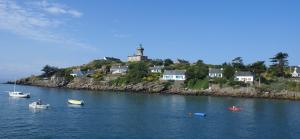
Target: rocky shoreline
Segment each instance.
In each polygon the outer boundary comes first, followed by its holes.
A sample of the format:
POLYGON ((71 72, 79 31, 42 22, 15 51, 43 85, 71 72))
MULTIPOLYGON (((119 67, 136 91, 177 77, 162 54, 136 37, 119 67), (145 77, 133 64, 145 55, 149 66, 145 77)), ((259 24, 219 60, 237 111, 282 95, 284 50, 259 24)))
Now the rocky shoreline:
MULTIPOLYGON (((220 96, 229 97, 252 98, 256 98, 277 99, 296 100, 300 100, 300 92, 283 91, 279 92, 263 92, 255 88, 251 87, 246 87, 234 88, 230 87, 220 88, 219 85, 212 85, 209 90, 194 90, 180 87, 172 85, 167 85, 167 83, 162 81, 150 82, 143 82, 135 84, 123 85, 112 85, 107 82, 103 81, 98 81, 91 78, 85 78, 75 78, 71 81, 68 81, 64 78, 57 78, 44 80, 31 78, 27 78, 18 80, 17 84, 34 86, 56 88, 61 88, 89 90, 105 91, 140 92, 148 93, 169 94, 185 95, 208 96, 220 96)), ((12 83, 11 81, 7 83, 12 83)))

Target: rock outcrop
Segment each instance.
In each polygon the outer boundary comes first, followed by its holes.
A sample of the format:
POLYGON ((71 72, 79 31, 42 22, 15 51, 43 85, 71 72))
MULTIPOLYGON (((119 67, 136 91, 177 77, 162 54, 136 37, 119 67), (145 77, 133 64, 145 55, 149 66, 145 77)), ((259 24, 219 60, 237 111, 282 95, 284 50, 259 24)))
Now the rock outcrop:
POLYGON ((52 87, 56 88, 61 87, 61 88, 80 89, 92 90, 109 91, 122 91, 137 92, 158 93, 169 94, 192 95, 199 95, 220 96, 243 97, 264 98, 281 99, 300 100, 300 92, 280 91, 282 92, 262 92, 262 91, 252 87, 239 87, 241 88, 225 87, 221 88, 217 85, 211 85, 210 89, 204 90, 195 90, 189 89, 182 87, 178 87, 178 85, 167 85, 167 83, 162 81, 148 82, 141 82, 136 84, 120 85, 115 85, 111 84, 107 81, 99 81, 92 78, 85 77, 75 78, 70 81, 64 78, 60 77, 53 77, 50 79, 42 79, 30 77, 31 78, 22 79, 17 81, 17 84, 29 85, 45 87, 52 87))

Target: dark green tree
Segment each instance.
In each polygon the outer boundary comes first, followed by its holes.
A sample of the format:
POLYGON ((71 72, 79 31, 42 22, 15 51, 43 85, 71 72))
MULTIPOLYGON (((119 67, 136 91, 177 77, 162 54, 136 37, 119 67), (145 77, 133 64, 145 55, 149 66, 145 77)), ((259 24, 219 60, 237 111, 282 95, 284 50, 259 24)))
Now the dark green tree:
POLYGON ((175 63, 170 59, 165 59, 164 62, 164 66, 169 66, 175 63))
POLYGON ((46 65, 46 67, 45 65, 41 71, 45 72, 42 74, 42 77, 50 77, 55 74, 55 73, 59 71, 59 68, 48 65, 46 65))
POLYGON ((286 76, 285 75, 284 69, 288 66, 288 54, 286 53, 281 52, 277 53, 274 57, 270 58, 270 59, 272 63, 272 65, 270 67, 270 71, 273 76, 282 77, 286 76))
POLYGON ((251 72, 256 73, 254 74, 258 77, 259 81, 259 87, 261 83, 261 77, 262 73, 266 72, 267 68, 264 61, 258 61, 254 63, 249 66, 251 71, 251 72))
POLYGON ((165 62, 161 59, 155 59, 150 61, 150 66, 155 66, 153 65, 158 66, 162 66, 164 63, 165 62))
POLYGON ((237 57, 232 60, 232 65, 235 69, 240 71, 241 70, 245 70, 245 65, 244 65, 242 57, 237 57))
POLYGON ((127 73, 126 78, 127 82, 132 83, 136 83, 141 82, 143 78, 147 76, 148 72, 148 68, 144 62, 138 62, 136 63, 131 63, 128 68, 128 75, 127 73))
POLYGON ((224 77, 229 80, 234 78, 235 70, 235 68, 230 64, 224 63, 223 66, 223 70, 224 68, 223 73, 224 77))
POLYGON ((187 80, 201 80, 207 77, 208 73, 208 67, 202 60, 198 60, 195 65, 190 66, 187 70, 186 72, 187 80))

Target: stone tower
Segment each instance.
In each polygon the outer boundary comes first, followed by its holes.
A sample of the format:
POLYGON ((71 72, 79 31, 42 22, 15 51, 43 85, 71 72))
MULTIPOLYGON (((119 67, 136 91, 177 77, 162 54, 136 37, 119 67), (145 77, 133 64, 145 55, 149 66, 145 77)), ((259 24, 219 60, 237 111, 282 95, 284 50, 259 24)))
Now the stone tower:
POLYGON ((140 44, 136 51, 136 55, 139 56, 143 56, 144 47, 143 49, 142 44, 140 44))

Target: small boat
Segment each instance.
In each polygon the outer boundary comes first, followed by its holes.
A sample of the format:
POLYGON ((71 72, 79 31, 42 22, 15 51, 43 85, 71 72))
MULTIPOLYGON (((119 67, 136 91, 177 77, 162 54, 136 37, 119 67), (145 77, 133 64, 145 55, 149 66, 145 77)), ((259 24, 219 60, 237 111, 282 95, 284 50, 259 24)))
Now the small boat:
POLYGON ((84 105, 84 101, 82 100, 68 99, 68 103, 70 104, 77 105, 84 105))
POLYGON ((38 102, 34 102, 30 104, 29 103, 29 107, 35 109, 46 109, 50 107, 50 104, 42 104, 38 102))
POLYGON ((30 94, 29 93, 25 93, 18 91, 15 90, 16 86, 16 80, 14 86, 14 91, 7 91, 9 92, 9 96, 11 97, 20 98, 30 98, 30 94))
POLYGON ((241 109, 241 108, 234 106, 230 107, 229 106, 228 110, 233 111, 240 111, 241 109))
POLYGON ((17 98, 30 98, 30 94, 29 93, 25 93, 16 91, 11 91, 13 92, 9 92, 9 96, 17 98))
POLYGON ((194 113, 195 116, 200 116, 205 117, 207 115, 204 113, 194 113))

